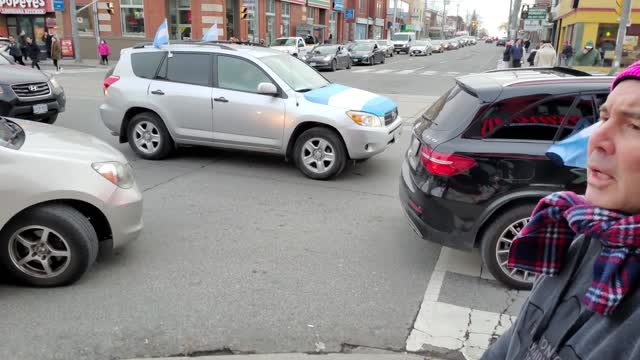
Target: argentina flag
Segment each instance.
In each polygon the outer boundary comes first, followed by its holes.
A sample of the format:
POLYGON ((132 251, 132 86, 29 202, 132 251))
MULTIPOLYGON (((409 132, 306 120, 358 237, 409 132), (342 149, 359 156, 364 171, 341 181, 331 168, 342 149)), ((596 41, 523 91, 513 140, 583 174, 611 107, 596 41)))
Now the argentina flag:
POLYGON ((154 38, 153 45, 157 48, 161 48, 161 46, 165 44, 169 44, 169 37, 167 24, 167 20, 165 19, 161 25, 159 27, 154 38))
POLYGON ((205 41, 217 41, 218 39, 218 31, 217 24, 214 23, 211 27, 204 35, 202 40, 205 41))

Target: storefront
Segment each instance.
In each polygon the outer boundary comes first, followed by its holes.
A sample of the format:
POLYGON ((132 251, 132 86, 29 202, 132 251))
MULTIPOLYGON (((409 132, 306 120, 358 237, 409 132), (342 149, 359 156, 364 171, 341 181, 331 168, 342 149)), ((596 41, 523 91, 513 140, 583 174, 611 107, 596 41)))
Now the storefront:
POLYGON ((374 22, 373 31, 373 39, 379 40, 378 39, 383 39, 384 29, 384 19, 378 18, 376 18, 374 22))
POLYGON ((356 25, 354 37, 355 40, 362 40, 367 39, 367 35, 368 19, 366 18, 357 18, 356 21, 356 25))
POLYGON ((52 0, 34 0, 27 2, 11 2, 9 5, 7 0, 0 7, 0 34, 3 36, 14 36, 19 42, 24 44, 27 37, 32 38, 43 50, 46 49, 45 39, 45 35, 49 30, 54 28, 55 20, 55 14, 53 10, 52 0))

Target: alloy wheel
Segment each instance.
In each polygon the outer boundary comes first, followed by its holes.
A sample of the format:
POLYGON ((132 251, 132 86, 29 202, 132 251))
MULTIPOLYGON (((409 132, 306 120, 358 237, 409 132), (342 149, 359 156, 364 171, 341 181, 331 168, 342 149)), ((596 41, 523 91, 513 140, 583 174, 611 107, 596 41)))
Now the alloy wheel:
POLYGON ((52 278, 57 276, 64 272, 69 265, 71 260, 71 251, 68 242, 59 234, 50 228, 43 226, 30 226, 18 230, 10 239, 8 243, 10 259, 17 268, 24 273, 30 276, 40 278, 52 278))
POLYGON ((304 165, 307 169, 315 173, 321 174, 331 170, 335 163, 336 157, 335 151, 332 145, 324 139, 320 138, 311 138, 306 142, 302 148, 301 158, 304 165))
POLYGON ((496 250, 495 255, 501 270, 509 277, 517 281, 528 283, 533 283, 535 279, 536 275, 528 271, 512 268, 508 266, 509 251, 513 241, 525 225, 529 222, 529 218, 523 218, 512 223, 502 232, 496 244, 496 250))
POLYGON ((157 151, 160 146, 162 141, 159 129, 152 123, 148 121, 142 121, 136 125, 134 129, 134 142, 136 146, 140 151, 144 153, 151 154, 157 151))

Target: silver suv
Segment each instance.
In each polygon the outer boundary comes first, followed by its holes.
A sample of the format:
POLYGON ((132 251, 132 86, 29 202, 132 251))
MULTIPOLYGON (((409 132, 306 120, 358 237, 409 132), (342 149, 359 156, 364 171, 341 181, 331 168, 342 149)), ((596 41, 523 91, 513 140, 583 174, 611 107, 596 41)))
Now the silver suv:
POLYGON ((122 143, 127 142, 140 157, 153 160, 165 158, 179 145, 200 145, 257 151, 280 154, 293 161, 306 176, 315 179, 328 179, 340 174, 349 160, 363 160, 382 152, 399 137, 402 130, 402 120, 398 115, 397 106, 389 99, 369 92, 332 83, 299 59, 275 50, 257 46, 207 42, 174 44, 158 49, 146 44, 124 50, 117 65, 104 81, 105 102, 100 107, 102 121, 122 143))

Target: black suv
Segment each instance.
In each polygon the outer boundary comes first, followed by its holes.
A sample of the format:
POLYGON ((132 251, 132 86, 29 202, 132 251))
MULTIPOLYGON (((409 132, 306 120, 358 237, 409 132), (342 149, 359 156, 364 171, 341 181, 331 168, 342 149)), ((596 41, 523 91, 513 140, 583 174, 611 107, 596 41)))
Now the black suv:
POLYGON ((54 78, 41 71, 14 64, 4 56, 0 56, 0 116, 6 116, 30 120, 34 120, 53 124, 56 120, 59 113, 65 111, 66 100, 63 88, 57 82, 54 78))
POLYGON ((481 246, 483 261, 495 278, 512 288, 529 289, 534 279, 533 274, 508 268, 506 264, 511 241, 526 223, 536 203, 543 197, 553 192, 567 190, 583 193, 586 187, 586 170, 565 167, 550 160, 545 154, 551 145, 597 120, 599 107, 607 98, 612 77, 598 77, 566 68, 522 68, 487 72, 458 78, 455 85, 432 105, 414 124, 411 143, 402 166, 400 186, 400 202, 413 228, 422 238, 466 251, 481 246))

